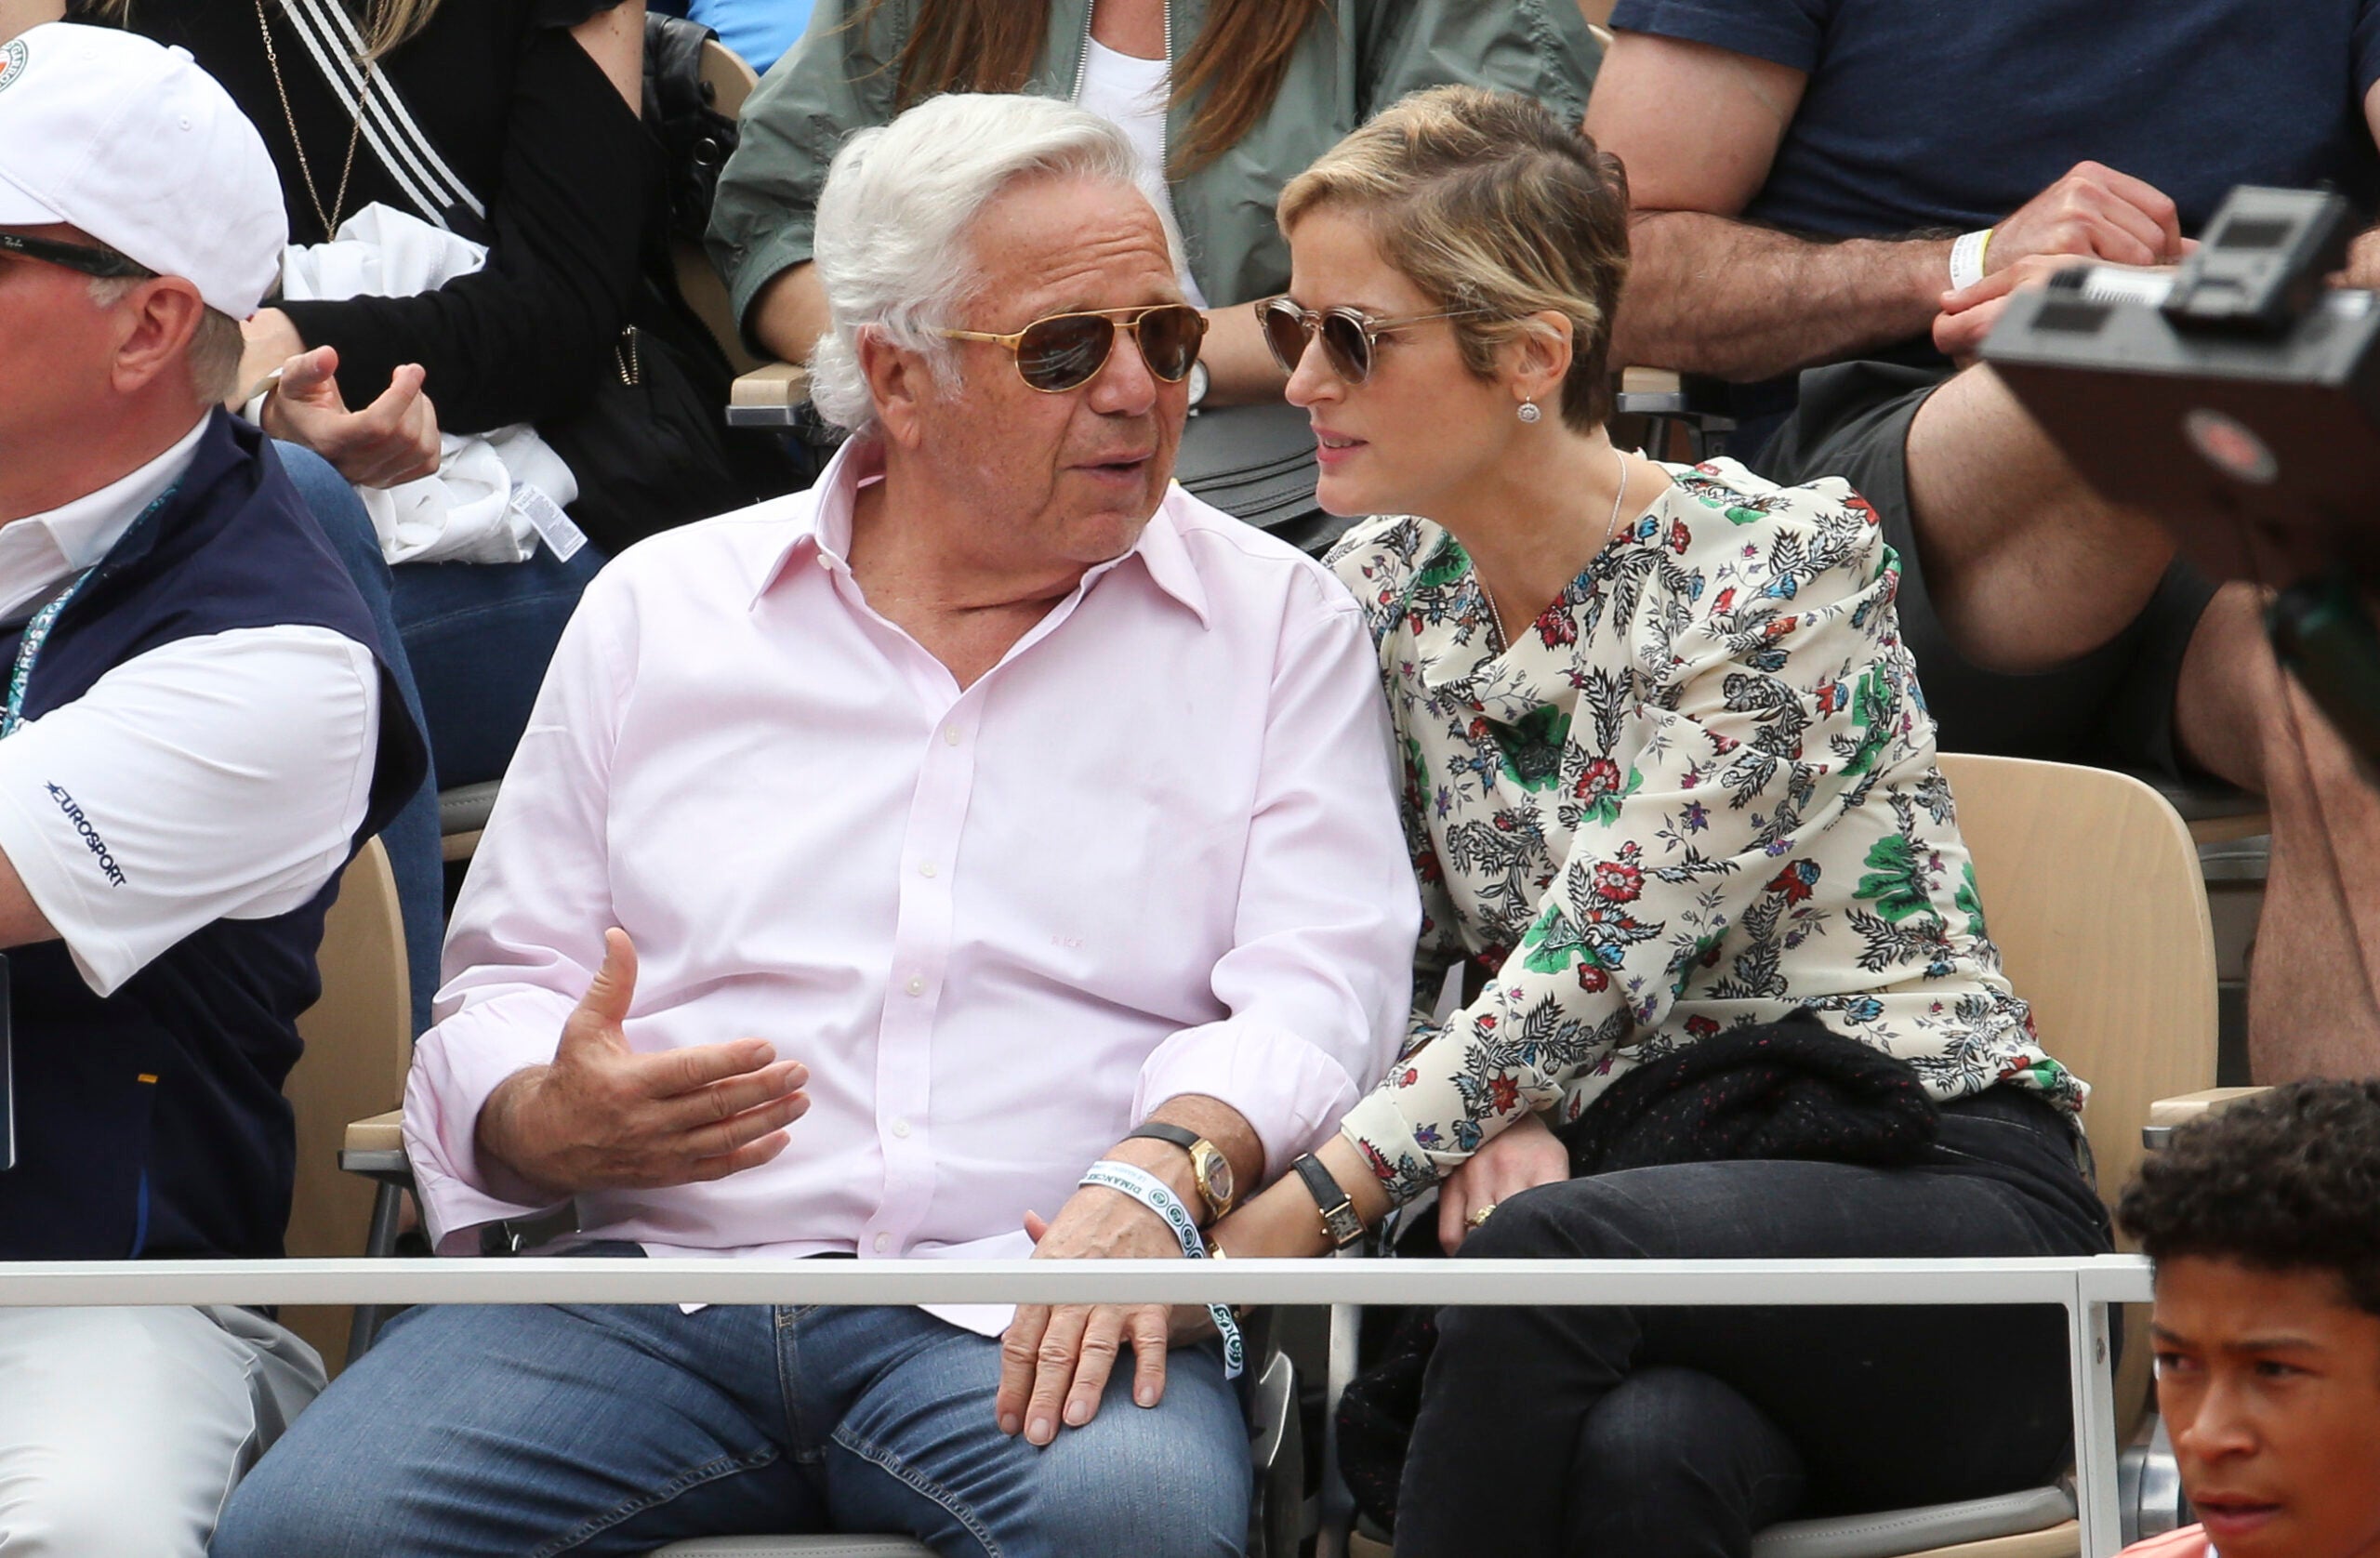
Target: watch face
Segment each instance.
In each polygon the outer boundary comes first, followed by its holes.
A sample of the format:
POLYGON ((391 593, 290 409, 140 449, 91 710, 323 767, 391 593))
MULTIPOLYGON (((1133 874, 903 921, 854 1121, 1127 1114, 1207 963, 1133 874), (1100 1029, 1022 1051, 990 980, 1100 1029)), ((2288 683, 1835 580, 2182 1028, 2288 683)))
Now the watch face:
POLYGON ((1208 1158, 1205 1177, 1213 1200, 1219 1205, 1231 1203, 1236 1198, 1234 1173, 1228 1159, 1220 1151, 1216 1151, 1208 1158))

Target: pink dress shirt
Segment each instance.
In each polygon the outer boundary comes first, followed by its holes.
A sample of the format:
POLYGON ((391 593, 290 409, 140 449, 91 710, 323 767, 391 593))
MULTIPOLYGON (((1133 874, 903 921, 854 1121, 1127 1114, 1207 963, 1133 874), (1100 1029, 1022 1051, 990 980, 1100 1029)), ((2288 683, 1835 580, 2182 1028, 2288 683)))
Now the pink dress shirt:
POLYGON ((616 924, 631 934, 641 963, 627 1038, 646 1052, 758 1036, 810 1067, 812 1107, 774 1161, 715 1183, 579 1196, 582 1229, 661 1254, 1025 1257, 1025 1211, 1056 1214, 1087 1166, 1170 1096, 1209 1094, 1242 1112, 1263 1140, 1269 1177, 1322 1139, 1387 1069, 1404 1023, 1420 910, 1396 812, 1392 738, 1371 644, 1353 599, 1317 563, 1174 488, 1128 554, 1096 569, 971 688, 867 604, 843 560, 867 448, 847 446, 813 490, 647 540, 598 576, 563 637, 455 913, 436 1025, 417 1045, 404 1129, 432 1238, 451 1251, 469 1226, 536 1211, 489 1195, 474 1158, 474 1121, 492 1089, 518 1068, 549 1060, 616 924))

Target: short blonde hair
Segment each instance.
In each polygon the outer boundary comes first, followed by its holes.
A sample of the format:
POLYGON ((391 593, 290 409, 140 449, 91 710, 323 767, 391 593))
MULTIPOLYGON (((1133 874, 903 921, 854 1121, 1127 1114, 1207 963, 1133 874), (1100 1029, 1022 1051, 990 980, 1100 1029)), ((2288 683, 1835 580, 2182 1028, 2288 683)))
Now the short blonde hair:
POLYGON ((1329 206, 1355 216, 1368 225, 1383 258, 1443 310, 1480 310, 1479 316, 1450 321, 1466 367, 1483 380, 1495 377, 1499 350, 1527 332, 1548 328, 1527 316, 1552 310, 1571 321, 1573 354, 1559 403, 1565 424, 1582 432, 1605 424, 1613 409, 1607 356, 1611 325, 1629 265, 1627 184, 1620 162, 1532 99, 1457 84, 1410 94, 1348 136, 1285 187, 1276 211, 1284 232, 1318 207, 1329 206))

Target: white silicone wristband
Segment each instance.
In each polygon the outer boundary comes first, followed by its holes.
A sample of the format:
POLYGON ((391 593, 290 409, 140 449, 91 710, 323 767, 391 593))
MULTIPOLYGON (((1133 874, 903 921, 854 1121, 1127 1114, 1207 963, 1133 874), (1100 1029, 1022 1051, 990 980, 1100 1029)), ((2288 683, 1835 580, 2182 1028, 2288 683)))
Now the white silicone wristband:
MULTIPOLYGON (((1160 1217, 1174 1234, 1186 1259, 1200 1260, 1209 1258, 1205 1241, 1188 1208, 1163 1182, 1134 1166, 1104 1158, 1092 1164, 1079 1182, 1081 1186, 1101 1186, 1133 1197, 1160 1217)), ((1244 1366, 1244 1341, 1229 1306, 1211 1303, 1206 1307, 1223 1342, 1225 1379, 1238 1379, 1244 1366)))
POLYGON ((1950 284, 1953 290, 1963 290, 1983 279, 1986 252, 1994 229, 1985 229, 1962 234, 1954 243, 1949 260, 1950 284))

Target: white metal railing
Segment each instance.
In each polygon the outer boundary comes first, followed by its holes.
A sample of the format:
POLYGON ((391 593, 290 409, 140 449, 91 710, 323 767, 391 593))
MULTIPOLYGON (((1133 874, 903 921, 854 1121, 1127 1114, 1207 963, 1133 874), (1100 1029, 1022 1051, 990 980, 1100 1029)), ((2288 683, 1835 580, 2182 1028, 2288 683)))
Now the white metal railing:
POLYGON ((2056 1304, 2067 1312, 2077 1461, 2077 1498, 2083 1558, 2109 1558, 2118 1550, 2117 1430, 2109 1347, 2111 1305, 2149 1301, 2149 1264, 2135 1256, 1996 1260, 1591 1261, 1479 1260, 1432 1261, 1306 1260, 1012 1261, 639 1259, 528 1257, 499 1260, 322 1260, 0 1263, 0 1307, 181 1304, 533 1303, 935 1304, 1071 1301, 1267 1304, 1664 1305, 2056 1304))

